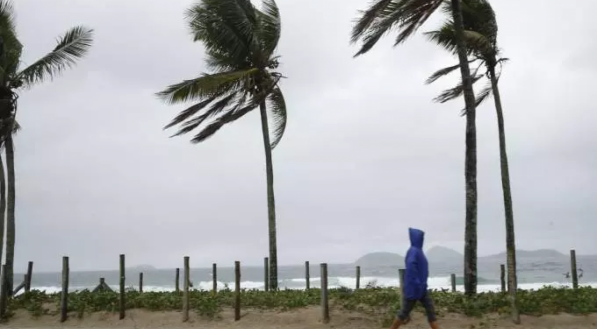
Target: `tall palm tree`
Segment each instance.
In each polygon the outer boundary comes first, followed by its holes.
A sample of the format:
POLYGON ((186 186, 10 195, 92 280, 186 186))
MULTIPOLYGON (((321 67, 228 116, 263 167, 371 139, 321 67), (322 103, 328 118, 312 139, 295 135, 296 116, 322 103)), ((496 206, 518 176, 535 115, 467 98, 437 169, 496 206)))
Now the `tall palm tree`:
MULTIPOLYGON (((463 20, 468 53, 471 58, 470 62, 479 64, 473 75, 473 81, 477 82, 485 76, 489 81, 486 87, 476 95, 477 104, 483 102, 488 96, 493 95, 498 124, 500 160, 503 196, 505 213, 508 284, 508 288, 511 302, 512 318, 515 323, 520 323, 520 316, 518 311, 516 294, 517 286, 515 235, 513 211, 505 133, 503 111, 498 84, 501 71, 496 70, 508 58, 501 58, 497 40, 498 27, 494 10, 487 0, 464 0, 463 20), (479 73, 481 67, 485 67, 485 72, 479 73)), ((455 43, 453 22, 448 21, 438 30, 426 33, 430 39, 451 52, 455 51, 455 43)), ((439 102, 445 102, 460 97, 462 93, 462 87, 458 85, 456 87, 446 90, 435 99, 439 102)), ((453 72, 459 65, 454 65, 440 69, 428 78, 427 83, 432 83, 441 77, 453 72)))
POLYGON ((466 194, 464 272, 464 278, 465 294, 470 295, 476 294, 477 282, 477 180, 476 103, 472 85, 472 80, 468 60, 461 5, 461 0, 375 0, 367 10, 361 12, 361 16, 353 28, 351 42, 362 41, 362 46, 355 56, 361 55, 369 51, 381 38, 385 34, 395 29, 399 31, 394 46, 399 45, 418 30, 436 10, 441 8, 445 12, 450 13, 454 22, 456 46, 459 61, 465 105, 466 123, 465 143, 466 147, 465 156, 465 180, 466 194))
POLYGON ((205 46, 206 62, 210 73, 204 73, 199 77, 169 86, 157 95, 170 104, 194 101, 195 103, 175 117, 164 129, 178 125, 179 129, 175 136, 185 134, 198 129, 191 142, 199 143, 216 133, 222 126, 231 123, 257 108, 260 113, 266 165, 270 269, 269 287, 273 290, 278 289, 277 265, 276 218, 273 179, 272 151, 280 141, 284 133, 287 119, 285 101, 278 83, 282 75, 275 71, 279 65, 278 58, 275 54, 281 31, 280 12, 274 0, 263 0, 261 11, 252 5, 250 0, 202 0, 190 8, 186 15, 194 40, 202 42, 205 46))
POLYGON ((2 137, 5 144, 7 173, 7 190, 6 251, 7 285, 11 294, 13 286, 15 238, 15 203, 16 191, 13 132, 17 128, 16 118, 18 94, 20 90, 32 87, 36 84, 52 79, 74 64, 88 52, 93 40, 93 30, 78 26, 70 29, 59 38, 57 44, 53 50, 28 66, 23 66, 21 60, 22 46, 17 36, 12 3, 8 0, 0 0, 0 55, 0 119, 2 123, 2 137))

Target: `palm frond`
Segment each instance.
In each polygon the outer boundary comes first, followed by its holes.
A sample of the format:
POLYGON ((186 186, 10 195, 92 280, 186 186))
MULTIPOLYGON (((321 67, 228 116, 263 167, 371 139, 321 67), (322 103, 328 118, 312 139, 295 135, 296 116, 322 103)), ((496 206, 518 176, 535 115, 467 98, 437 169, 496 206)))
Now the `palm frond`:
MULTIPOLYGON (((493 93, 493 91, 490 80, 485 86, 475 97, 475 105, 477 109, 485 100, 487 100, 493 93)), ((462 108, 460 113, 461 117, 466 115, 466 108, 462 108)))
POLYGON ((258 34, 261 45, 261 50, 264 52, 262 57, 269 58, 274 53, 278 45, 281 33, 281 22, 279 9, 275 1, 276 0, 263 0, 262 10, 257 12, 259 21, 259 32, 258 34))
MULTIPOLYGON (((460 97, 463 95, 464 89, 462 81, 460 81, 455 87, 448 89, 444 91, 439 95, 435 98, 433 100, 434 102, 443 103, 460 97)), ((477 81, 478 81, 485 75, 481 74, 479 75, 473 76, 472 81, 473 86, 477 81)))
POLYGON ((203 141, 211 136, 219 130, 223 126, 240 118, 257 107, 263 102, 267 102, 267 97, 274 92, 280 77, 276 75, 273 79, 269 78, 260 86, 260 91, 251 95, 250 99, 246 101, 247 93, 242 94, 238 99, 237 104, 231 109, 226 111, 212 122, 200 131, 191 141, 193 143, 198 143, 203 141))
POLYGON ((199 143, 207 139, 217 132, 221 128, 225 125, 229 123, 233 122, 237 120, 248 113, 256 108, 260 103, 256 102, 257 98, 254 98, 241 108, 236 108, 229 111, 219 117, 200 131, 191 141, 193 143, 199 143))
MULTIPOLYGON (((217 101, 212 104, 210 108, 205 111, 205 113, 185 122, 175 135, 170 136, 172 137, 179 136, 188 133, 197 128, 206 120, 212 117, 216 116, 220 114, 226 110, 230 110, 228 107, 236 96, 235 92, 230 94, 222 97, 217 101)), ((236 106, 240 106, 245 101, 242 101, 236 106)))
POLYGON ((364 14, 353 29, 353 41, 362 40, 363 44, 360 49, 354 56, 359 56, 369 51, 381 38, 396 26, 399 32, 394 44, 395 46, 403 42, 419 29, 436 10, 442 4, 443 0, 394 0, 392 1, 375 3, 371 9, 362 13, 364 14))
POLYGON ((168 86, 165 90, 158 92, 157 96, 166 102, 172 104, 184 102, 199 98, 207 98, 222 94, 241 87, 250 87, 253 83, 254 78, 259 71, 256 67, 247 70, 227 72, 212 74, 204 74, 198 78, 184 81, 180 83, 168 86))
POLYGON ((10 0, 0 0, 0 71, 0 81, 8 80, 13 75, 16 73, 19 63, 23 46, 18 39, 16 31, 14 9, 10 0))
POLYGON ((167 129, 179 124, 201 111, 216 99, 217 99, 218 95, 209 97, 202 101, 198 103, 193 105, 182 111, 168 124, 163 129, 167 129))
POLYGON ((270 127, 272 134, 272 139, 270 143, 272 150, 278 145, 282 138, 284 134, 286 128, 287 120, 287 115, 286 104, 281 90, 279 87, 275 87, 270 95, 269 94, 268 100, 271 117, 270 115, 272 125, 270 127))
POLYGON ((401 31, 396 39, 395 44, 396 46, 404 41, 419 29, 436 10, 441 6, 444 1, 442 0, 402 0, 404 4, 404 11, 399 28, 401 31))
POLYGON ((202 0, 201 2, 192 6, 186 13, 186 17, 195 41, 201 41, 207 50, 225 54, 236 61, 240 61, 249 59, 254 48, 254 33, 256 25, 256 16, 254 7, 249 0, 202 0))
POLYGON ((370 7, 366 10, 360 10, 361 17, 357 20, 352 30, 351 37, 351 43, 355 43, 359 41, 368 31, 380 14, 388 5, 395 0, 375 0, 370 3, 370 7))
MULTIPOLYGON (((433 73, 425 82, 425 84, 430 84, 434 82, 440 78, 451 73, 456 70, 460 68, 460 63, 455 65, 443 68, 433 73)), ((475 61, 473 60, 469 60, 468 62, 469 64, 475 61)))
POLYGON ((63 36, 59 38, 58 43, 52 51, 28 67, 24 69, 19 73, 17 78, 22 81, 27 86, 43 81, 49 78, 51 79, 76 63, 76 61, 86 55, 93 42, 93 30, 81 26, 77 26, 67 31, 63 36))

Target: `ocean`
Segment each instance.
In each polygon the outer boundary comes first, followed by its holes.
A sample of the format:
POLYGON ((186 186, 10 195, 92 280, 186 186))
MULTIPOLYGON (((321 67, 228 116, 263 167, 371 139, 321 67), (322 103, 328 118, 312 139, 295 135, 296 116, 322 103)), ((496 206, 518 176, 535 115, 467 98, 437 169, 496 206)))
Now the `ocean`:
MULTIPOLYGON (((571 279, 564 275, 571 270, 568 257, 563 255, 556 257, 543 258, 529 257, 518 257, 518 271, 519 289, 537 289, 547 285, 558 287, 571 286, 571 279)), ((126 288, 138 289, 139 281, 139 272, 143 271, 144 281, 144 291, 173 291, 175 286, 175 269, 144 269, 126 268, 126 288)), ((430 289, 450 289, 450 275, 454 272, 457 276, 457 290, 463 291, 462 280, 463 267, 461 262, 433 261, 430 265, 430 276, 428 283, 430 289)), ((399 263, 395 266, 361 266, 361 287, 371 284, 382 287, 399 287, 398 271, 399 263)), ((98 284, 100 278, 105 278, 107 284, 117 290, 119 282, 119 274, 117 269, 112 271, 70 272, 70 291, 92 289, 98 284)), ((500 266, 505 260, 494 257, 479 258, 478 269, 478 292, 500 291, 500 266)), ((354 288, 356 283, 356 272, 354 264, 328 264, 328 284, 330 288, 341 287, 354 288)), ((280 266, 278 275, 281 289, 305 289, 305 265, 280 266)), ((577 255, 577 267, 583 271, 579 280, 580 285, 597 286, 597 256, 587 256, 577 255)), ((32 289, 44 290, 48 292, 60 292, 61 273, 36 273, 34 268, 32 279, 32 289)), ((264 267, 246 266, 241 266, 241 289, 263 289, 264 267)), ((211 266, 207 268, 191 268, 190 273, 191 281, 195 289, 211 290, 213 284, 211 266)), ((234 273, 233 264, 227 267, 218 264, 218 289, 226 287, 234 288, 234 273)), ((320 287, 320 264, 310 264, 310 287, 320 287)), ((15 274, 15 286, 19 284, 24 274, 15 274)), ((183 272, 181 268, 180 275, 181 289, 183 272)))

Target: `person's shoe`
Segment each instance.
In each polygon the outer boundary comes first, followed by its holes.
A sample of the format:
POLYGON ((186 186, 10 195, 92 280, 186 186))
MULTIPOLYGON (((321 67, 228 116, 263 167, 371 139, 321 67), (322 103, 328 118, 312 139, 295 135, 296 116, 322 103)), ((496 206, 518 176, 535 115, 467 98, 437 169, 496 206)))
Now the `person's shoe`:
POLYGON ((431 328, 434 329, 439 329, 439 327, 436 321, 432 322, 429 323, 431 328))

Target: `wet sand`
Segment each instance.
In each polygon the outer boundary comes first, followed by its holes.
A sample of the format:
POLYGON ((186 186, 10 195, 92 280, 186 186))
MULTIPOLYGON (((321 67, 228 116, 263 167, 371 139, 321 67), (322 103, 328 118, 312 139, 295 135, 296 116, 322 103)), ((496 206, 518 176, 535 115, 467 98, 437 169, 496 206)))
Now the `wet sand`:
MULTIPOLYGON (((330 324, 323 324, 319 321, 320 317, 320 309, 316 307, 312 307, 286 312, 248 310, 242 313, 241 321, 235 322, 231 311, 223 311, 221 320, 212 320, 204 319, 191 312, 189 322, 182 324, 180 312, 152 312, 144 310, 129 310, 125 320, 118 320, 118 313, 100 313, 88 314, 81 320, 77 319, 74 313, 67 322, 60 324, 58 316, 46 316, 36 319, 32 318, 26 311, 21 310, 6 324, 0 325, 0 327, 7 328, 53 329, 58 328, 88 328, 103 329, 122 328, 126 329, 163 328, 169 328, 173 329, 186 328, 220 329, 227 328, 252 329, 321 329, 325 328, 368 329, 376 329, 383 328, 379 321, 361 313, 353 313, 341 311, 332 311, 330 324)), ((576 316, 565 314, 536 317, 522 316, 522 325, 513 325, 506 316, 489 315, 482 318, 471 318, 456 314, 447 314, 439 318, 440 328, 449 329, 480 329, 484 328, 505 329, 529 329, 533 328, 572 329, 597 328, 597 314, 586 316, 576 316)), ((416 329, 428 328, 424 314, 415 313, 411 322, 402 327, 416 329)))

